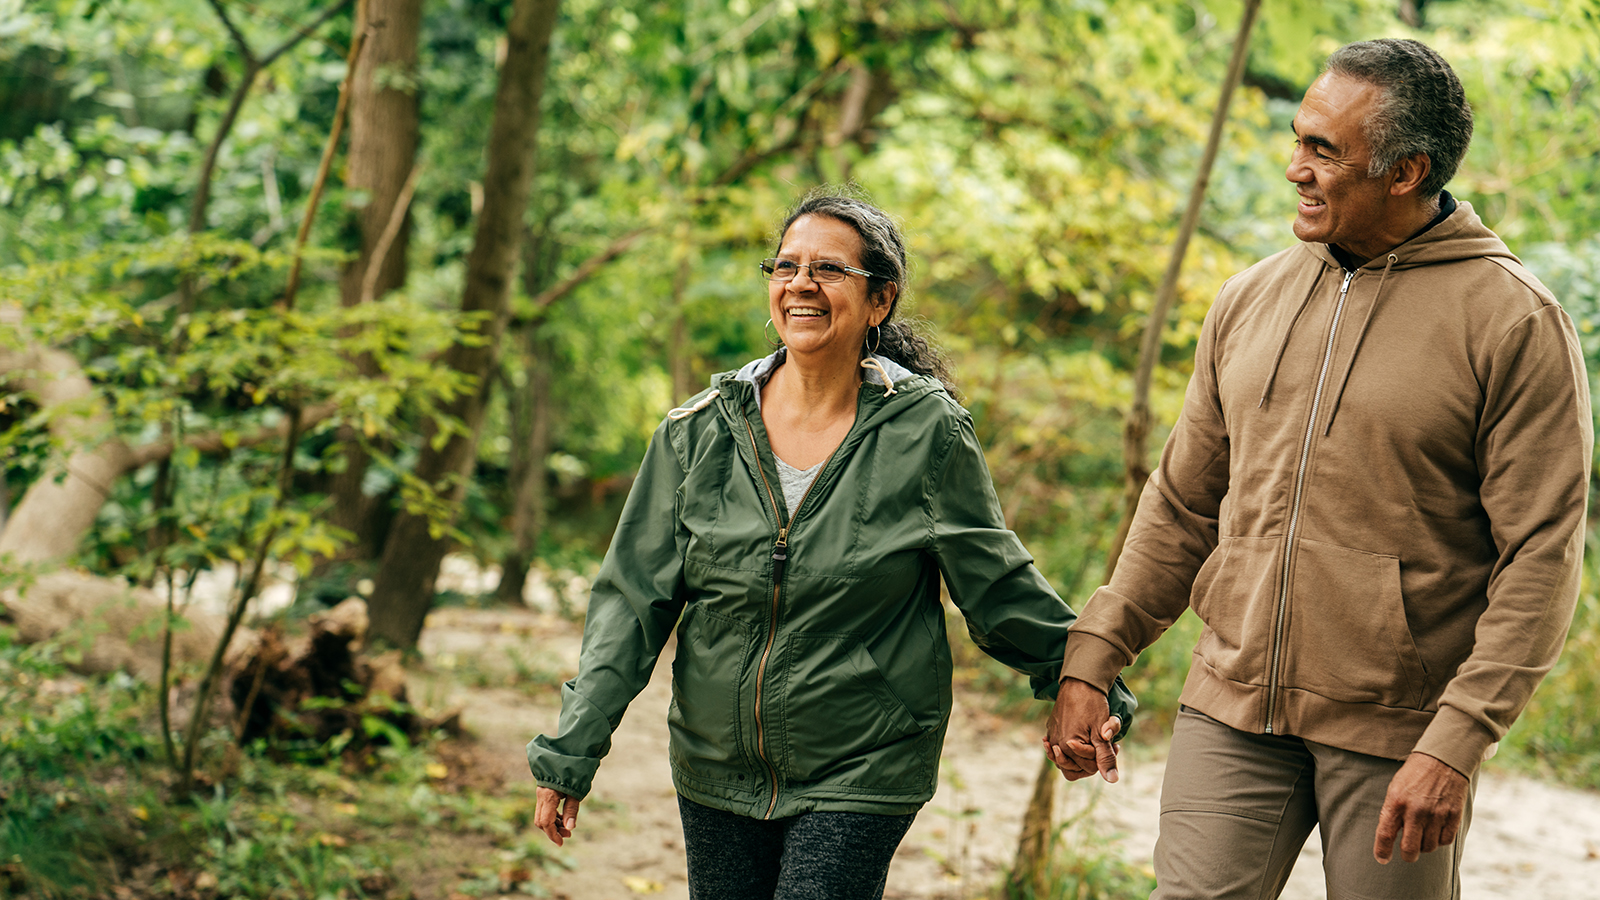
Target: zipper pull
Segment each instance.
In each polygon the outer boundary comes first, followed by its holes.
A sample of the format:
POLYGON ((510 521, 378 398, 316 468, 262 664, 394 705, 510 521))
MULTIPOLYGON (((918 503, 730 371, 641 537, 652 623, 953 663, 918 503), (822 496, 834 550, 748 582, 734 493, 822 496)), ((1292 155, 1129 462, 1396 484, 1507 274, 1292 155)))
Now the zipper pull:
POLYGON ((787 559, 786 529, 780 529, 780 535, 774 545, 772 555, 773 565, 773 578, 775 586, 781 584, 787 559))

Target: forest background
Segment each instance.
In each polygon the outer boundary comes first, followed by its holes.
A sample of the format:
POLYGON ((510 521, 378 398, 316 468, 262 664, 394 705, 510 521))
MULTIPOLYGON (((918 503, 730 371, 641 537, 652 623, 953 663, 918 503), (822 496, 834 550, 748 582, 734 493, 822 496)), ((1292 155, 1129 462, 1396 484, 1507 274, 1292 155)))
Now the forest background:
MULTIPOLYGON (((0 888, 49 896, 138 887, 129 865, 170 892, 376 896, 398 888, 371 875, 384 865, 330 831, 307 847, 251 819, 316 765, 366 749, 360 783, 436 787, 435 806, 398 803, 394 816, 439 816, 438 739, 395 730, 403 697, 378 710, 365 683, 282 710, 289 734, 245 736, 220 696, 247 663, 219 650, 238 627, 302 633, 312 615, 351 595, 367 599, 373 646, 415 651, 431 610, 450 603, 521 604, 529 583, 555 585, 561 614, 581 619, 581 583, 598 565, 639 457, 661 416, 721 372, 767 352, 765 292, 756 272, 787 206, 815 184, 855 182, 904 222, 913 259, 909 312, 950 355, 1010 521, 1063 595, 1081 600, 1102 576, 1122 508, 1123 432, 1141 340, 1192 187, 1245 5, 1235 0, 744 0, 614 3, 589 0, 0 0, 0 597, 11 623, 1 622, 0 888), (447 556, 503 574, 485 597, 437 590, 447 556), (130 667, 110 644, 168 647, 159 665, 60 687, 69 672, 130 667), (344 703, 357 710, 349 728, 319 737, 297 715, 344 703), (260 619, 260 594, 287 580, 294 602, 260 619), (207 575, 223 575, 220 608, 189 602, 207 575), (112 607, 155 610, 120 631, 112 607), (198 858, 176 876, 160 854, 198 858), (40 603, 69 614, 44 628, 40 603)), ((1224 278, 1292 241, 1293 189, 1284 179, 1295 107, 1325 54, 1351 39, 1410 35, 1437 47, 1460 73, 1477 116, 1474 144, 1452 185, 1551 288, 1578 324, 1591 372, 1600 371, 1600 10, 1598 0, 1266 0, 1261 7, 1156 362, 1150 398, 1157 443, 1177 412, 1202 316, 1224 278)), ((1588 580, 1566 654, 1496 762, 1600 789, 1600 601, 1588 580)), ((1188 659, 1177 637, 1143 657, 1132 676, 1151 713, 1142 738, 1159 743, 1188 659)), ((458 784, 481 829, 519 864, 556 864, 511 833, 520 813, 458 784)), ((1004 695, 1017 683, 976 661, 967 674, 1004 695)))

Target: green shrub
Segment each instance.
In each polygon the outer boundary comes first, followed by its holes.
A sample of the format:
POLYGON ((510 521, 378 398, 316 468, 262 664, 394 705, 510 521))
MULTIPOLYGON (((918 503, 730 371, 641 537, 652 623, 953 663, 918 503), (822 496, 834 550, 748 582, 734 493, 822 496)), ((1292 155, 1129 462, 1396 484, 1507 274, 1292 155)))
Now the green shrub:
POLYGON ((137 713, 144 691, 123 675, 92 681, 68 675, 58 644, 21 644, 12 628, 0 627, 0 748, 0 861, 8 865, 7 879, 42 897, 58 897, 95 883, 100 868, 134 851, 144 836, 139 816, 148 810, 127 776, 155 752, 152 740, 140 730, 137 713))

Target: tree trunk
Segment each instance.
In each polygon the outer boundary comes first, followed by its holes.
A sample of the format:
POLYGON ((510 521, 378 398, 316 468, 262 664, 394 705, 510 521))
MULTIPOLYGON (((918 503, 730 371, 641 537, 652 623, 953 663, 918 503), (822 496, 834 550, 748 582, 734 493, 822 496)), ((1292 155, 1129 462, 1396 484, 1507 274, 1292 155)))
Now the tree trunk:
MULTIPOLYGON (((415 163, 420 131, 420 109, 416 85, 422 0, 368 0, 367 17, 371 29, 353 80, 349 115, 348 188, 367 194, 367 203, 357 212, 361 241, 358 256, 341 272, 341 301, 346 307, 361 303, 363 280, 377 246, 415 163)), ((409 214, 378 266, 374 298, 402 286, 406 279, 409 220, 409 214)))
MULTIPOLYGON (((495 596, 501 604, 522 604, 524 587, 546 522, 547 488, 545 462, 550 452, 550 434, 552 365, 550 359, 552 343, 544 333, 544 317, 542 313, 513 324, 521 350, 525 381, 520 391, 508 385, 506 398, 511 442, 509 464, 512 543, 501 562, 501 577, 495 596)), ((554 214, 526 235, 523 264, 523 291, 530 297, 539 297, 553 280, 559 249, 551 234, 554 214)))
POLYGON ((541 322, 532 322, 523 331, 525 362, 527 377, 523 390, 507 398, 511 409, 512 548, 502 559, 502 574, 497 593, 499 602, 513 604, 522 603, 522 594, 547 518, 548 488, 545 462, 551 450, 551 341, 544 335, 541 322))
MULTIPOLYGON (((404 286, 406 279, 410 215, 402 205, 415 164, 420 130, 420 107, 416 84, 422 0, 368 0, 367 17, 371 30, 356 69, 349 112, 348 188, 367 193, 367 203, 356 214, 360 235, 359 255, 341 273, 341 301, 347 308, 404 286), (394 216, 400 217, 391 240, 383 240, 394 216)), ((376 502, 362 491, 370 460, 354 430, 345 426, 339 433, 345 461, 344 470, 333 477, 329 490, 333 500, 332 523, 355 534, 355 542, 344 555, 367 559, 377 554, 376 502)), ((365 376, 376 374, 371 361, 363 359, 356 363, 365 376)))
MULTIPOLYGON (((557 15, 558 0, 516 0, 508 30, 508 46, 498 86, 484 182, 488 186, 471 253, 468 258, 462 312, 486 314, 481 344, 453 344, 441 362, 447 367, 477 377, 478 389, 462 395, 443 410, 463 423, 465 433, 453 432, 437 442, 438 428, 431 423, 423 429, 422 450, 414 474, 446 500, 452 517, 471 472, 503 333, 510 315, 509 298, 531 185, 549 43, 557 15)), ((371 600, 372 635, 401 648, 413 648, 432 602, 434 582, 448 545, 446 535, 426 514, 403 509, 390 532, 371 600)))
MULTIPOLYGON (((1123 444, 1126 473, 1123 514, 1109 552, 1105 580, 1109 582, 1125 542, 1141 490, 1150 473, 1147 457, 1147 442, 1151 424, 1149 396, 1153 370, 1160 353, 1160 339, 1176 295, 1178 278, 1189 241, 1197 226, 1210 175, 1217 154, 1233 94, 1243 76, 1251 34, 1260 6, 1260 0, 1246 0, 1228 69, 1216 104, 1207 143, 1153 308, 1144 332, 1135 377, 1133 403, 1126 418, 1123 444)), ((1053 765, 1047 764, 1040 769, 1033 796, 1024 816, 1024 826, 1010 880, 1011 885, 1039 885, 1049 857, 1049 842, 1037 839, 1039 833, 1049 833, 1056 776, 1053 765)))

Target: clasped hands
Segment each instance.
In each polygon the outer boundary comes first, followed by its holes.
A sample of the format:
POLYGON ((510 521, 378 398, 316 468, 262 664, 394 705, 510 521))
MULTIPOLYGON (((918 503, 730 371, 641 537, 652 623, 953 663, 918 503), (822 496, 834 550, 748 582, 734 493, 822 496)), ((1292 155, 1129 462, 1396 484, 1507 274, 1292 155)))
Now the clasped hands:
MULTIPOLYGON (((1401 858, 1413 863, 1422 855, 1453 843, 1459 832, 1469 788, 1469 778, 1435 758, 1416 751, 1410 755, 1389 786, 1379 820, 1373 854, 1378 863, 1389 863, 1397 848, 1401 858)), ((1119 747, 1114 740, 1121 727, 1118 717, 1110 715, 1105 693, 1087 683, 1069 677, 1063 681, 1043 739, 1048 756, 1069 782, 1098 773, 1110 784, 1119 780, 1116 764, 1119 747)))
POLYGON ((1110 784, 1118 780, 1117 755, 1121 746, 1114 741, 1121 729, 1120 718, 1111 714, 1105 693, 1086 682, 1070 677, 1062 680, 1043 740, 1047 755, 1069 782, 1098 773, 1110 784))

